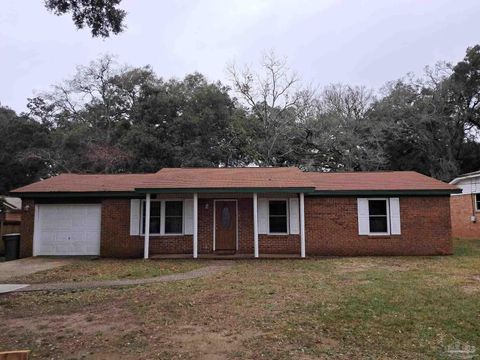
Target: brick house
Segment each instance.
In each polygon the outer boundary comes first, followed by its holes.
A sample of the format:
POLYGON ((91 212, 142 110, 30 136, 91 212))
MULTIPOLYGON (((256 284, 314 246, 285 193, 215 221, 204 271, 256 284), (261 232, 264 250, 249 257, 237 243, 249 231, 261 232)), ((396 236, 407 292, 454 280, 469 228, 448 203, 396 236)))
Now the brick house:
POLYGON ((275 254, 295 254, 302 257, 320 255, 440 255, 452 253, 450 214, 450 194, 461 191, 456 187, 414 172, 379 172, 323 173, 303 172, 296 168, 218 168, 172 169, 166 168, 152 174, 98 175, 64 174, 11 191, 23 199, 23 219, 21 231, 21 256, 44 255, 98 255, 106 257, 146 257, 173 254, 194 257, 240 254, 244 256, 259 257, 275 254))
POLYGON ((480 208, 480 171, 461 175, 450 182, 450 184, 457 186, 462 190, 462 193, 452 195, 451 200, 452 236, 457 238, 474 239, 480 239, 480 220, 479 216, 480 208))

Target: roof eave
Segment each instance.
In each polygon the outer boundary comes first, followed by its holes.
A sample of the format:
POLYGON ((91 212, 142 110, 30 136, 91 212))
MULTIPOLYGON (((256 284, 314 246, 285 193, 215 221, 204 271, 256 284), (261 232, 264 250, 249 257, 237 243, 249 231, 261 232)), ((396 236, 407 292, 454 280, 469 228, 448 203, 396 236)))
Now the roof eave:
POLYGON ((139 195, 133 191, 100 191, 78 192, 58 192, 50 191, 48 192, 19 192, 9 193, 15 195, 16 197, 25 198, 42 198, 65 197, 70 197, 74 198, 81 197, 116 197, 135 196, 139 195))
POLYGON ((454 185, 458 184, 460 181, 475 178, 480 177, 480 172, 478 173, 471 173, 471 174, 458 177, 452 180, 449 184, 454 185))
POLYGON ((456 193, 460 193, 463 191, 460 189, 433 189, 431 190, 317 190, 309 194, 315 196, 447 196, 456 193))
POLYGON ((90 197, 137 197, 141 194, 152 193, 156 194, 189 193, 251 193, 255 192, 266 193, 305 193, 312 196, 392 196, 396 195, 411 196, 432 196, 456 194, 461 193, 461 189, 411 190, 316 190, 313 188, 297 188, 187 188, 189 189, 175 188, 168 189, 162 188, 138 188, 133 191, 99 191, 77 192, 16 192, 10 193, 21 198, 49 198, 62 197, 67 198, 90 197))

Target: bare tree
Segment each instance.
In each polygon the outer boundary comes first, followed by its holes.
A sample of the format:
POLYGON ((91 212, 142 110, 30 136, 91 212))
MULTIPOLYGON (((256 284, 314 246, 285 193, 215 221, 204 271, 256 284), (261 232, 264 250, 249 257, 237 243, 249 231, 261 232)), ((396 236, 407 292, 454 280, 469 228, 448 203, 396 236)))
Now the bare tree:
POLYGON ((284 165, 286 157, 296 150, 286 144, 292 143, 294 137, 298 136, 299 125, 307 114, 313 97, 313 91, 301 87, 300 77, 288 67, 286 59, 278 58, 275 53, 271 52, 263 55, 260 66, 254 70, 245 65, 241 70, 234 64, 228 65, 227 70, 234 90, 241 98, 248 108, 251 114, 260 121, 263 139, 257 148, 260 164, 265 166, 278 165, 284 165))
POLYGON ((334 114, 343 120, 349 122, 361 120, 372 103, 375 99, 373 93, 373 91, 363 86, 355 86, 339 84, 333 84, 324 88, 319 97, 319 105, 322 113, 327 113, 334 114))
POLYGON ((362 86, 354 86, 339 84, 333 84, 325 87, 319 94, 315 102, 316 110, 310 118, 308 124, 311 134, 311 146, 312 150, 309 157, 308 167, 314 169, 331 170, 335 171, 342 170, 377 170, 385 164, 385 160, 375 137, 371 134, 366 133, 369 129, 363 121, 375 98, 372 90, 362 86))

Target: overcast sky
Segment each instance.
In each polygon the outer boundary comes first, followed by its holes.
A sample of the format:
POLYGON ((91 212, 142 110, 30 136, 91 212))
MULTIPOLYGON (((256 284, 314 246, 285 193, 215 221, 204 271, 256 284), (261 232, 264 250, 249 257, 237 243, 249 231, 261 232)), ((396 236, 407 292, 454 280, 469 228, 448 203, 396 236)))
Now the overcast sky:
POLYGON ((119 62, 135 66, 152 65, 157 74, 164 77, 179 77, 197 70, 212 80, 226 80, 225 65, 233 60, 240 64, 257 62, 264 51, 273 49, 279 55, 288 57, 291 68, 295 69, 306 82, 321 86, 334 82, 341 82, 379 88, 387 81, 398 78, 409 72, 420 73, 424 66, 442 60, 456 62, 463 58, 466 48, 480 42, 480 0, 372 0, 368 1, 350 0, 170 0, 122 0, 121 7, 127 11, 125 32, 105 40, 92 38, 88 29, 76 30, 69 15, 58 17, 51 14, 43 7, 43 0, 2 0, 0 16, 0 103, 19 111, 25 110, 27 98, 72 75, 76 65, 85 64, 105 53, 117 55, 119 62))

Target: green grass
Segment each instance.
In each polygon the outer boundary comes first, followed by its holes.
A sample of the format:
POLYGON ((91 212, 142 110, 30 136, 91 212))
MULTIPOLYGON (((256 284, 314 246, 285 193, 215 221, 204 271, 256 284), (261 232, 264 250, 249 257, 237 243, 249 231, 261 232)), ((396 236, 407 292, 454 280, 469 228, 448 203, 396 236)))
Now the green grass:
POLYGON ((0 297, 0 316, 3 320, 3 330, 0 334, 0 349, 27 347, 39 358, 56 357, 85 358, 130 356, 136 358, 187 359, 209 358, 216 359, 427 359, 450 359, 447 348, 456 343, 476 347, 476 359, 480 354, 480 240, 455 240, 455 255, 440 257, 371 257, 273 261, 240 261, 226 271, 206 278, 122 289, 108 289, 61 293, 19 294, 0 297), (56 339, 53 352, 50 347, 52 337, 56 339))

